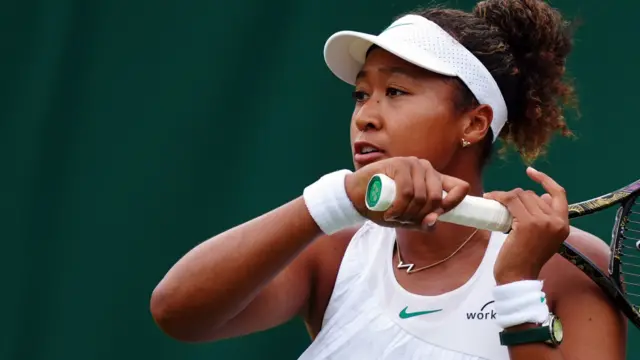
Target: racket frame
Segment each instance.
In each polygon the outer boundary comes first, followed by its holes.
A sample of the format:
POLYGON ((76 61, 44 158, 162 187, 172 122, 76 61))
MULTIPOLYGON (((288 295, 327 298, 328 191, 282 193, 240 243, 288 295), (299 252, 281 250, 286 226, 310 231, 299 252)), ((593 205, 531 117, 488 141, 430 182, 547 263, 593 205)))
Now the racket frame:
POLYGON ((631 208, 640 194, 640 180, 616 191, 588 200, 574 204, 569 206, 569 219, 577 218, 607 209, 615 205, 620 204, 616 214, 610 246, 611 250, 610 260, 606 274, 595 264, 571 245, 565 242, 561 246, 558 253, 578 268, 601 288, 624 314, 636 327, 640 328, 640 309, 628 301, 625 295, 621 281, 621 273, 620 269, 621 263, 620 256, 623 243, 625 228, 631 208))

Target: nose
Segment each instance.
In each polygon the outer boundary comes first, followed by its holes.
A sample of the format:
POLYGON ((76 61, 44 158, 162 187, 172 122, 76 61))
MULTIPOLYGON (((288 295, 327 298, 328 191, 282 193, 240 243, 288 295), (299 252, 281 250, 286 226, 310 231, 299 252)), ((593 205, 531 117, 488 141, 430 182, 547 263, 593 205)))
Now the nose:
POLYGON ((355 114, 355 124, 356 128, 360 131, 377 130, 381 129, 383 123, 380 108, 380 101, 375 101, 371 99, 359 107, 355 114))

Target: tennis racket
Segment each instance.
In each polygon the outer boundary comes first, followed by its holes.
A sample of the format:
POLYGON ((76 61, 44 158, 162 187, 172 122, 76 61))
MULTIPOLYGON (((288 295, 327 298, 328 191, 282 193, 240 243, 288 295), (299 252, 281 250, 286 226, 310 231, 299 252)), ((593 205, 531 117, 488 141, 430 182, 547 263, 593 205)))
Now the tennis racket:
MULTIPOLYGON (((566 242, 561 245, 559 254, 576 266, 588 276, 609 296, 619 309, 636 327, 640 328, 640 202, 640 179, 627 186, 592 199, 569 205, 569 219, 581 217, 605 210, 615 205, 619 206, 615 217, 611 242, 611 256, 607 275, 602 271, 589 259, 566 242)), ((509 232, 513 218, 506 208, 497 201, 467 195, 461 203, 451 210, 439 216, 438 220, 493 231, 509 232)), ((391 206, 396 194, 395 182, 384 174, 377 174, 370 179, 367 189, 365 203, 371 211, 385 211, 391 206)))

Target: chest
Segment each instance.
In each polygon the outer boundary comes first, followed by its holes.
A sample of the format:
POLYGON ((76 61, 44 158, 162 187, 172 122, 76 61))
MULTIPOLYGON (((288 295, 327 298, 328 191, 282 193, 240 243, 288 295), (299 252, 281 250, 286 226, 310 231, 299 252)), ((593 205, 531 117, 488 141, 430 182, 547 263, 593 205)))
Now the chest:
MULTIPOLYGON (((352 358, 385 359, 411 358, 477 360, 508 360, 508 349, 499 344, 499 328, 495 323, 495 312, 492 299, 492 290, 495 285, 492 267, 495 252, 494 248, 465 266, 459 266, 455 269, 446 268, 446 276, 433 273, 424 278, 405 279, 406 274, 396 268, 397 263, 393 256, 393 243, 384 236, 369 236, 360 238, 349 246, 340 265, 331 290, 320 330, 312 335, 314 341, 302 359, 341 359, 352 358)), ((457 265, 453 261, 449 266, 457 265)))
POLYGON ((365 285, 350 284, 348 297, 333 297, 328 307, 324 325, 308 351, 312 354, 316 351, 323 352, 308 358, 339 359, 356 358, 379 359, 420 358, 439 360, 453 359, 468 360, 508 360, 508 350, 499 343, 499 329, 495 324, 495 313, 492 300, 482 291, 476 291, 468 296, 453 297, 446 299, 421 299, 406 297, 380 292, 371 293, 371 288, 365 285))
MULTIPOLYGON (((483 251, 477 252, 470 251, 446 262, 424 270, 408 273, 406 267, 399 266, 401 263, 396 255, 390 260, 392 265, 393 273, 396 282, 409 293, 426 296, 435 296, 448 293, 462 287, 471 280, 480 266, 483 259, 483 251)), ((417 263, 412 270, 419 269, 421 264, 417 263)))

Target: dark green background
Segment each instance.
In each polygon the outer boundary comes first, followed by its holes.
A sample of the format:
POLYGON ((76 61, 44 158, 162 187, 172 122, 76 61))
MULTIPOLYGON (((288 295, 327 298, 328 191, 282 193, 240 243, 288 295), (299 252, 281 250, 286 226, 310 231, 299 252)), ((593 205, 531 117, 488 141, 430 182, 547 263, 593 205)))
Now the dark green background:
MULTIPOLYGON (((322 61, 323 41, 332 33, 346 28, 376 32, 387 26, 392 17, 420 4, 413 1, 352 0, 348 1, 251 0, 131 1, 14 0, 2 2, 0 56, 0 153, 2 157, 2 261, 0 359, 22 360, 129 359, 295 359, 309 342, 300 321, 265 333, 212 345, 183 345, 164 336, 155 326, 148 309, 150 292, 170 266, 184 253, 204 239, 300 195, 304 187, 325 172, 351 166, 347 129, 351 112, 350 88, 332 76, 322 61)), ((568 188, 571 202, 594 196, 640 177, 630 156, 637 153, 637 85, 640 81, 636 15, 640 9, 640 2, 612 2, 575 0, 556 2, 570 16, 583 20, 570 66, 581 96, 582 119, 571 122, 579 137, 577 141, 560 139, 537 165, 568 188)), ((530 186, 515 155, 505 162, 495 161, 487 176, 487 189, 530 186)), ((575 222, 609 241, 611 217, 575 222)), ((632 346, 631 358, 640 358, 640 345, 632 346)), ((472 1, 450 2, 468 10, 472 1)), ((632 340, 640 339, 635 328, 630 330, 632 340)))

